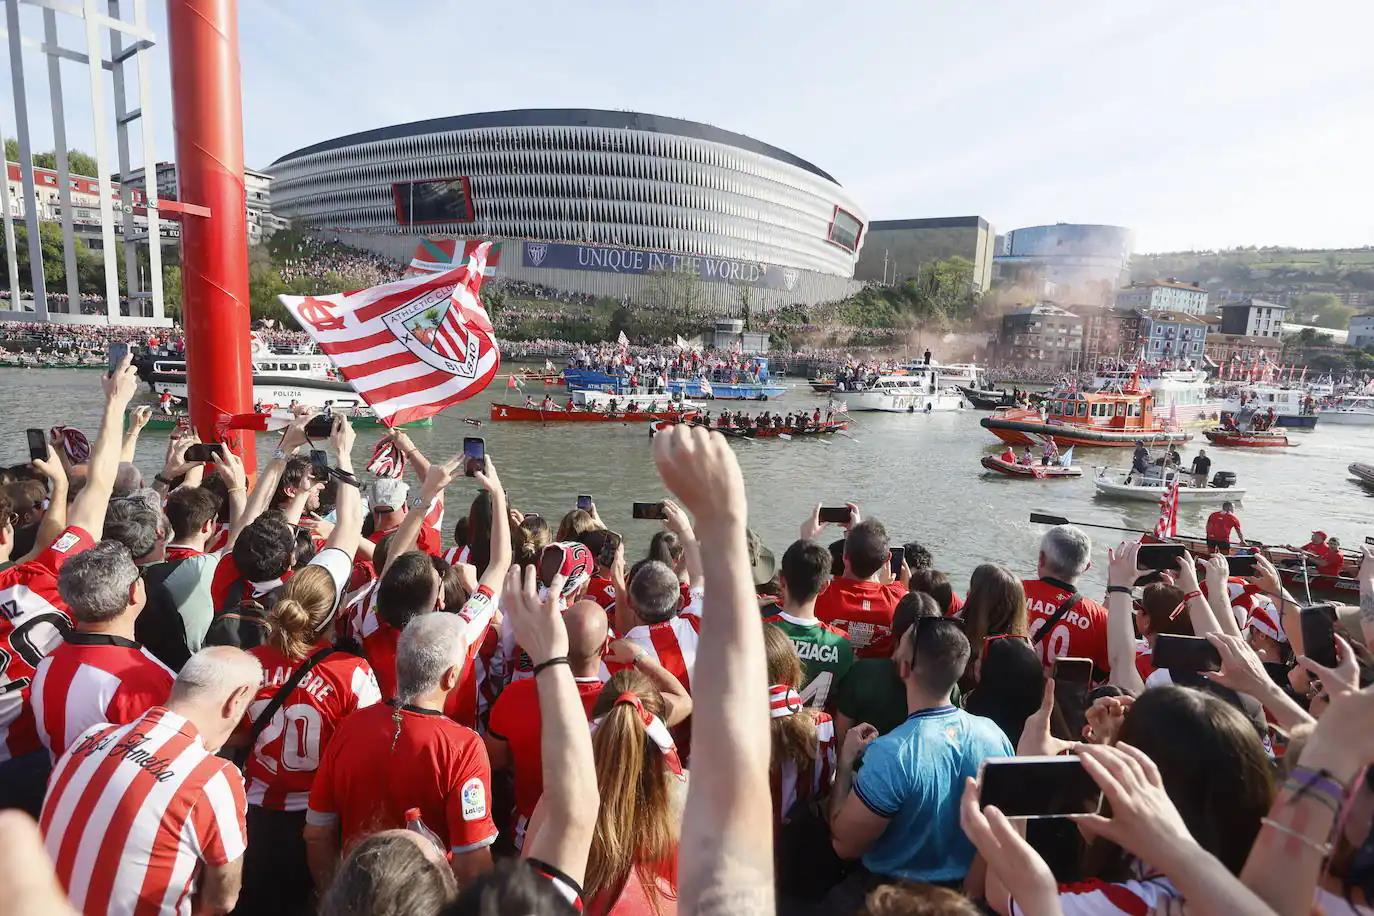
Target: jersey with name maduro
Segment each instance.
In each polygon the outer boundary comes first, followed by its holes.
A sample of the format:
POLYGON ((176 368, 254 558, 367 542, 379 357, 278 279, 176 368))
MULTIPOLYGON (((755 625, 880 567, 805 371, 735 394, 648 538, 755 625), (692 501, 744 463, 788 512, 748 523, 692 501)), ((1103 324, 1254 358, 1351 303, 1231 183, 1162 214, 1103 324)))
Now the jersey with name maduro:
POLYGON ((246 849, 245 800, 242 778, 232 763, 207 751, 193 723, 164 707, 155 707, 128 725, 99 724, 84 732, 54 766, 40 820, 45 846, 71 902, 84 913, 190 913, 193 884, 201 864, 218 867, 240 858, 246 849))

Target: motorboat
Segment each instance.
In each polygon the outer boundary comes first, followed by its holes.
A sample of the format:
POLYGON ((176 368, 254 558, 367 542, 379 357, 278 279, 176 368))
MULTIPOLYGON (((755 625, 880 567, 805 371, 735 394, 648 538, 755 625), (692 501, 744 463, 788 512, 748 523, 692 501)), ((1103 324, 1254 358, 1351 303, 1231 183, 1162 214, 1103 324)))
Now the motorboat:
MULTIPOLYGON (((327 407, 343 408, 365 407, 350 384, 336 376, 330 357, 319 354, 281 354, 257 351, 252 357, 252 401, 270 413, 273 408, 287 408, 292 404, 321 410, 327 407)), ((176 399, 188 399, 186 359, 154 357, 139 362, 139 374, 157 394, 167 393, 176 399)))
POLYGON ((1061 448, 1070 446, 1130 448, 1142 439, 1154 445, 1181 444, 1190 440, 1191 435, 1174 424, 1163 419, 1155 412, 1152 392, 1132 382, 1123 388, 1092 392, 1061 388, 1046 394, 1037 409, 1023 408, 1001 408, 979 423, 1003 441, 1013 445, 1033 445, 1052 437, 1061 448))
MULTIPOLYGON (((1148 387, 1153 395, 1155 413, 1179 423, 1190 423, 1199 421, 1222 410, 1225 402, 1208 394, 1211 384, 1205 371, 1201 369, 1176 369, 1162 371, 1153 377, 1140 379, 1140 383, 1148 387)), ((1093 384, 1098 390, 1125 389, 1130 383, 1133 374, 1131 370, 1098 370, 1093 384)))
POLYGON ((1245 496, 1246 489, 1229 485, 1235 475, 1219 471, 1205 487, 1195 487, 1190 484, 1191 476, 1175 470, 1161 472, 1157 466, 1143 474, 1112 468, 1101 467, 1094 479, 1094 485, 1099 494, 1108 497, 1153 502, 1158 502, 1172 484, 1177 481, 1179 502, 1197 504, 1239 501, 1245 496))
POLYGON ((1314 408, 1314 401, 1309 391, 1303 388, 1265 385, 1254 385, 1221 403, 1221 411, 1239 415, 1248 409, 1262 414, 1272 408, 1275 413, 1275 425, 1282 428, 1313 429, 1319 420, 1314 408))
POLYGON ((1374 465, 1356 462, 1349 465, 1348 470, 1354 477, 1367 487, 1374 489, 1374 465))
POLYGON ((1029 465, 1014 461, 1008 461, 1002 456, 989 455, 982 458, 980 463, 986 469, 1012 478, 1029 479, 1048 479, 1077 478, 1082 476, 1082 468, 1077 466, 1064 466, 1057 464, 1044 465, 1037 462, 1029 465))
POLYGON ((1015 393, 1003 389, 997 390, 971 387, 962 385, 958 388, 974 409, 987 410, 994 410, 1004 407, 1014 407, 1017 403, 1015 393))
POLYGON ((1255 431, 1246 431, 1235 429, 1215 428, 1202 431, 1204 435, 1212 444, 1223 447, 1257 448, 1270 447, 1287 447, 1291 444, 1286 434, 1277 430, 1255 431))
POLYGON ((938 367, 919 364, 908 368, 906 374, 881 375, 870 385, 861 390, 846 393, 848 408, 852 413, 857 411, 907 413, 963 410, 967 406, 963 394, 956 388, 942 386, 938 367))
POLYGON ((1374 425, 1374 396, 1364 395, 1344 397, 1334 405, 1321 408, 1318 414, 1324 423, 1342 425, 1374 425))

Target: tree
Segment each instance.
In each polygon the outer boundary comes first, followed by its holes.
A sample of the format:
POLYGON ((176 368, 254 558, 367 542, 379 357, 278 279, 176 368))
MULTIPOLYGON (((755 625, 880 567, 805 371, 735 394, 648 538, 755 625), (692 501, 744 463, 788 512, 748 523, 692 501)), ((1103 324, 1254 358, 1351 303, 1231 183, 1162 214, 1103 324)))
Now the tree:
POLYGON ((1342 329, 1348 326, 1350 318, 1354 315, 1355 309, 1342 303, 1333 293, 1307 293, 1296 299, 1294 313, 1299 323, 1314 324, 1324 327, 1342 329))
MULTIPOLYGON (((99 177, 99 167, 95 158, 86 152, 70 148, 68 152, 68 169, 70 173, 90 177, 99 177)), ((35 167, 57 169, 56 152, 51 151, 33 152, 33 163, 35 167)), ((14 138, 5 138, 5 156, 8 161, 18 162, 20 157, 18 140, 14 138)))

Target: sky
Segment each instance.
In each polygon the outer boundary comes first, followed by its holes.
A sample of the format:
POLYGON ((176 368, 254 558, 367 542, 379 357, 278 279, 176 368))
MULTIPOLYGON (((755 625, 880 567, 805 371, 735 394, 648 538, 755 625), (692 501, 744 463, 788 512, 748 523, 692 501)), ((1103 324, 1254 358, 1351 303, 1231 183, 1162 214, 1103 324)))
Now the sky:
MULTIPOLYGON (((488 4, 450 0, 239 0, 246 163, 261 169, 295 148, 358 130, 445 115, 523 107, 584 107, 635 110, 705 122, 779 146, 820 166, 847 188, 870 220, 980 214, 999 231, 1053 222, 1104 223, 1130 227, 1140 252, 1260 245, 1352 247, 1374 244, 1374 18, 1369 0, 1143 0, 1101 3, 1063 0, 916 0, 858 3, 622 0, 488 4)), ((93 150, 87 69, 77 63, 62 64, 71 145, 93 150)), ((174 158, 165 39, 152 51, 150 73, 157 158, 174 158)), ((46 63, 31 47, 24 52, 30 122, 39 149, 52 146, 46 63)), ((0 130, 14 135, 13 94, 0 92, 0 130)), ((24 6, 20 34, 42 35, 38 10, 24 6)), ((165 3, 148 0, 152 30, 165 38, 165 3)), ((85 47, 80 29, 65 22, 59 38, 68 47, 85 47)))

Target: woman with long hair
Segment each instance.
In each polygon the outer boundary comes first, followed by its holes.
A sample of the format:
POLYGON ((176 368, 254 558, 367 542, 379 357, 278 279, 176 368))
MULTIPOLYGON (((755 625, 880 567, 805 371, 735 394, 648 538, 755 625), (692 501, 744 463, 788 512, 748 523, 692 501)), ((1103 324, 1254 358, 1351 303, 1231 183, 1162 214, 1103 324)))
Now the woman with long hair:
POLYGON ((990 637, 1005 636, 1029 638, 1029 630, 1025 594, 1020 580, 1004 567, 997 564, 981 564, 972 572, 968 593, 960 614, 971 650, 970 662, 960 683, 961 690, 970 690, 977 685, 985 641, 990 637))
POLYGON ((1192 636, 1194 632, 1186 606, 1185 592, 1177 586, 1163 583, 1153 583, 1143 589, 1135 614, 1135 625, 1139 638, 1136 654, 1136 667, 1142 680, 1148 680, 1155 669, 1153 662, 1153 649, 1158 636, 1166 634, 1192 636))
POLYGON ((663 719, 667 710, 661 694, 644 675, 632 668, 615 673, 604 687, 593 709, 593 751, 601 802, 587 865, 583 895, 591 916, 614 913, 621 906, 634 913, 676 914, 676 878, 683 771, 663 719))
POLYGON ((581 509, 573 509, 564 516, 560 522, 554 541, 561 543, 571 541, 580 541, 583 534, 601 527, 590 513, 581 509))

